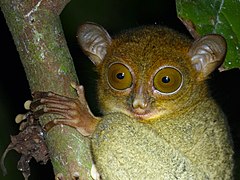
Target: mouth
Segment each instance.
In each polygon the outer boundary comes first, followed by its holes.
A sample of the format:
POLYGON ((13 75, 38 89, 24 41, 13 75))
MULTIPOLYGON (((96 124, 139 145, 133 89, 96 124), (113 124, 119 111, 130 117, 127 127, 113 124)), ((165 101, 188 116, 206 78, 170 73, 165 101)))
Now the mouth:
POLYGON ((115 112, 121 112, 137 120, 138 121, 142 122, 146 122, 156 119, 158 119, 163 115, 167 113, 167 110, 164 108, 158 109, 154 109, 148 110, 150 109, 134 108, 136 109, 133 108, 129 109, 125 109, 124 111, 121 109, 115 109, 114 113, 115 112))
POLYGON ((156 111, 154 114, 154 111, 150 111, 145 109, 137 108, 136 109, 132 109, 131 112, 132 115, 139 120, 146 120, 151 119, 156 115, 156 111))
POLYGON ((129 112, 134 119, 135 117, 138 121, 145 122, 151 121, 155 119, 156 121, 156 119, 160 119, 160 117, 163 117, 161 116, 167 113, 167 110, 164 108, 158 109, 154 109, 150 110, 146 109, 137 108, 135 109, 131 109, 129 112))

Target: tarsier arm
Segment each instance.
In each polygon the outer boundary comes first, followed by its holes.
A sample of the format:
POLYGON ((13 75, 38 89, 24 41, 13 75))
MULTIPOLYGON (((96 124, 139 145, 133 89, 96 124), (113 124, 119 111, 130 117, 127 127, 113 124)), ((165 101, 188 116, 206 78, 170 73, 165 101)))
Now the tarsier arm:
POLYGON ((61 124, 73 127, 77 129, 82 135, 87 136, 91 135, 94 131, 96 126, 100 119, 100 118, 94 116, 90 110, 84 95, 84 91, 83 86, 77 86, 76 84, 72 84, 73 88, 77 89, 78 97, 79 98, 75 99, 59 95, 52 92, 34 92, 33 97, 34 101, 31 103, 30 108, 34 113, 35 118, 39 117, 46 113, 58 114, 62 117, 57 118, 47 123, 44 127, 45 130, 48 131, 53 127, 61 124))

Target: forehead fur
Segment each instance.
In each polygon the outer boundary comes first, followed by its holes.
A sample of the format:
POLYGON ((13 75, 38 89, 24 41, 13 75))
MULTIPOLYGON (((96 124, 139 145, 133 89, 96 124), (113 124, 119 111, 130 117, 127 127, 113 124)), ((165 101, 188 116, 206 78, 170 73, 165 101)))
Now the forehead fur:
POLYGON ((149 26, 141 27, 129 30, 121 33, 113 37, 111 46, 108 50, 108 53, 111 58, 115 57, 123 60, 123 62, 125 58, 129 62, 140 64, 146 68, 156 63, 160 63, 164 61, 170 63, 176 61, 182 61, 182 59, 186 59, 187 54, 192 43, 192 41, 185 36, 171 29, 164 27, 158 26, 149 26))

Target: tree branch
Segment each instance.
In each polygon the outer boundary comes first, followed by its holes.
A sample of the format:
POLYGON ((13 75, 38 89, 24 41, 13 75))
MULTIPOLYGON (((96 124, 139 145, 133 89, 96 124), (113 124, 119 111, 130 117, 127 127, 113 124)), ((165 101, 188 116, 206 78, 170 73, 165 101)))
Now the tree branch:
MULTIPOLYGON (((31 92, 38 91, 52 91, 66 96, 75 97, 76 95, 75 91, 71 88, 70 83, 78 81, 71 57, 64 36, 60 20, 59 15, 65 6, 70 0, 0 0, 0 6, 8 25, 21 59, 30 86, 31 92)), ((50 131, 48 133, 46 138, 52 164, 53 164, 55 175, 62 173, 65 179, 70 179, 78 174, 79 174, 79 179, 90 179, 90 171, 92 163, 89 145, 89 139, 82 136, 75 129, 68 127, 56 126, 50 131)), ((46 116, 41 119, 41 124, 44 124, 55 117, 52 116, 46 116)))

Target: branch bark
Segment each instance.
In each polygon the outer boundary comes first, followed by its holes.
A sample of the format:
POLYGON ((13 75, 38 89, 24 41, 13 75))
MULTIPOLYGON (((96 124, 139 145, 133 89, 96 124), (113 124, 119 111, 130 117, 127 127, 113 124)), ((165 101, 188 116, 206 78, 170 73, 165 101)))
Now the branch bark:
MULTIPOLYGON (((71 88, 70 83, 78 81, 70 53, 69 52, 64 36, 59 15, 70 0, 0 0, 0 6, 5 18, 13 38, 21 59, 31 91, 53 91, 59 94, 72 97, 76 97, 75 91, 71 88)), ((70 179, 76 177, 80 179, 91 179, 90 172, 92 164, 89 139, 82 136, 73 128, 63 126, 56 126, 50 131, 48 133, 46 138, 52 164, 53 164, 55 176, 62 173, 65 179, 70 179)), ((41 124, 44 124, 55 117, 47 115, 40 120, 41 124)))

